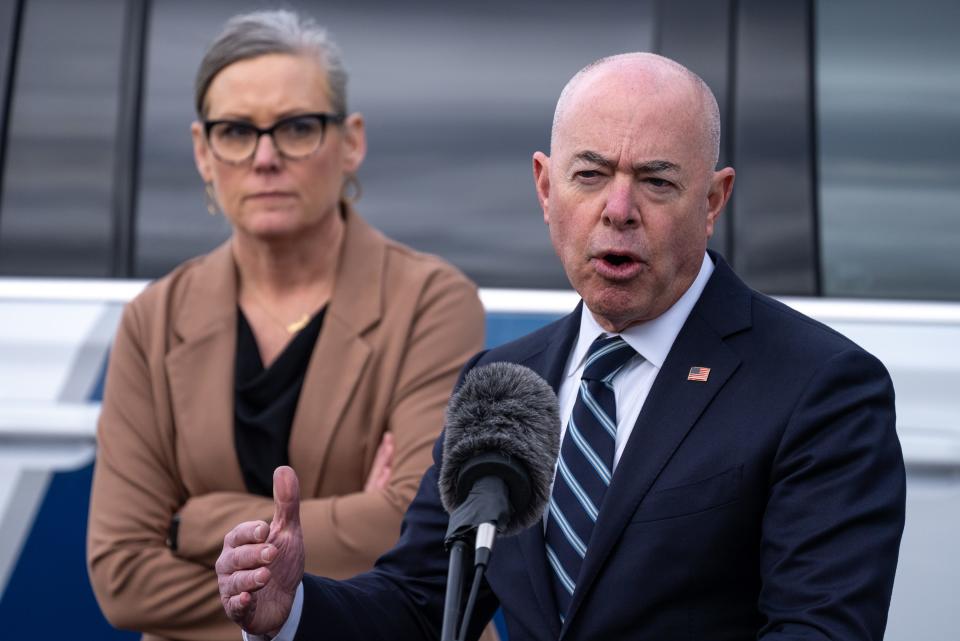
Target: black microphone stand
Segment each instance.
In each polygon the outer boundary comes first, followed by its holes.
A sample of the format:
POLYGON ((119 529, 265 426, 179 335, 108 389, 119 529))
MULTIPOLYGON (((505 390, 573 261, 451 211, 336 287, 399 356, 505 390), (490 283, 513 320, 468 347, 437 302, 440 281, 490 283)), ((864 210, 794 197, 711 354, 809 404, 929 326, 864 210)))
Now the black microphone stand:
POLYGON ((457 507, 451 512, 444 543, 450 551, 450 558, 441 637, 441 641, 457 641, 456 625, 459 618, 463 584, 463 569, 465 549, 468 541, 476 541, 475 574, 460 635, 460 641, 465 638, 484 572, 488 564, 494 539, 500 526, 510 523, 517 505, 526 506, 530 500, 531 491, 529 475, 521 462, 502 453, 494 451, 477 454, 464 464, 457 478, 457 507))
POLYGON ((463 572, 463 561, 466 545, 462 537, 454 540, 450 549, 450 556, 441 635, 441 641, 455 641, 456 628, 460 612, 460 603, 462 594, 463 572))
MULTIPOLYGON (((470 484, 470 491, 459 507, 451 513, 444 544, 449 550, 450 556, 441 635, 441 641, 457 641, 456 633, 460 612, 463 586, 465 549, 468 540, 473 540, 479 527, 484 533, 482 540, 485 549, 477 557, 485 569, 495 533, 495 523, 508 522, 512 512, 508 499, 507 485, 502 478, 493 475, 480 477, 470 484)), ((477 585, 471 591, 471 610, 476 599, 477 585)), ((465 614, 465 622, 469 623, 470 611, 465 614)), ((464 626, 461 637, 467 634, 464 626)))
POLYGON ((464 611, 460 630, 459 641, 464 641, 467 637, 473 612, 475 608, 480 586, 489 561, 496 534, 496 524, 487 522, 480 524, 477 529, 476 534, 474 561, 474 575, 471 587, 464 611))

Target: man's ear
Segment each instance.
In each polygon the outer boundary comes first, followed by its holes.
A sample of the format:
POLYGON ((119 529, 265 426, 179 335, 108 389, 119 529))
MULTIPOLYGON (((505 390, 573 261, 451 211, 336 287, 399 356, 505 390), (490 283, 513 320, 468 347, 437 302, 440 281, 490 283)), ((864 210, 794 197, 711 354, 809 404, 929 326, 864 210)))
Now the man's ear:
POLYGON ((532 158, 535 186, 539 203, 543 212, 544 222, 549 225, 549 190, 550 186, 549 169, 550 158, 542 152, 539 151, 534 153, 532 158))
POLYGON ((735 172, 733 168, 727 167, 713 173, 707 195, 707 238, 712 237, 714 230, 715 224, 731 195, 735 179, 735 172))
POLYGON ((193 145, 194 158, 197 169, 204 183, 212 183, 211 153, 206 142, 202 124, 195 121, 191 125, 191 133, 193 145))
POLYGON ((362 114, 354 113, 348 116, 343 124, 344 138, 344 160, 343 171, 348 174, 355 174, 359 169, 365 157, 366 149, 365 123, 362 114))

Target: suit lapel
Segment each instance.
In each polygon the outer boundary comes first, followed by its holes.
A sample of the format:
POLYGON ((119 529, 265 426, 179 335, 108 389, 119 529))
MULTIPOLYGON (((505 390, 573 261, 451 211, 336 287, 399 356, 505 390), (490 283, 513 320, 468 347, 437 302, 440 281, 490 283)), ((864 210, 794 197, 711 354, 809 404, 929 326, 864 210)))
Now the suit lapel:
POLYGON ((733 274, 719 256, 713 256, 716 265, 715 272, 677 337, 648 395, 603 501, 563 629, 567 629, 630 519, 658 476, 713 398, 739 366, 741 360, 724 342, 724 337, 750 326, 749 291, 733 274), (710 367, 710 373, 707 382, 687 380, 690 367, 710 367))
POLYGON ((191 460, 191 477, 198 481, 195 493, 216 489, 246 490, 237 458, 228 454, 235 451, 234 438, 234 377, 236 340, 237 280, 229 240, 201 260, 200 264, 184 276, 181 301, 175 301, 172 321, 174 341, 181 341, 172 347, 165 358, 170 390, 172 410, 184 456, 191 460), (210 460, 220 461, 219 465, 199 464, 210 460))
MULTIPOLYGON (((558 615, 558 607, 551 587, 552 579, 545 555, 545 544, 542 523, 538 522, 513 539, 507 539, 502 543, 508 545, 514 543, 519 546, 537 602, 542 611, 543 620, 550 626, 550 638, 557 638, 560 633, 560 623, 558 615)), ((581 304, 574 311, 560 322, 552 336, 547 338, 545 347, 531 356, 518 362, 541 374, 557 393, 559 389, 569 353, 579 331, 581 304)))
POLYGON ((338 264, 336 285, 325 315, 320 335, 309 362, 292 427, 289 448, 291 465, 296 471, 307 494, 319 495, 322 469, 332 440, 338 429, 344 412, 362 376, 372 349, 363 337, 364 332, 379 321, 382 311, 385 246, 382 237, 349 208, 344 207, 345 226, 344 242, 338 264))

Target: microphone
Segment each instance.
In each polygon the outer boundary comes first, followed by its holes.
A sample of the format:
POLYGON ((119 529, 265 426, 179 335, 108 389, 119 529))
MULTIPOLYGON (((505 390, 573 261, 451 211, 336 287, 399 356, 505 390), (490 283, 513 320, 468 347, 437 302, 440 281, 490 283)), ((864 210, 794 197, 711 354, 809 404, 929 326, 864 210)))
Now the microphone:
POLYGON ((533 371, 517 364, 498 362, 472 369, 448 404, 446 412, 444 446, 438 482, 442 504, 450 515, 445 544, 451 554, 440 641, 454 641, 461 594, 465 538, 476 528, 474 564, 476 568, 464 614, 459 639, 466 638, 484 570, 488 564, 495 534, 512 535, 538 522, 548 501, 555 463, 559 452, 559 412, 557 399, 551 387, 533 371))
POLYGON ((529 368, 512 363, 498 362, 472 369, 448 404, 446 412, 444 447, 439 478, 441 502, 450 515, 446 543, 464 536, 474 528, 479 527, 478 540, 488 556, 494 532, 507 536, 515 534, 539 521, 548 501, 559 445, 560 422, 557 398, 549 384, 529 368))

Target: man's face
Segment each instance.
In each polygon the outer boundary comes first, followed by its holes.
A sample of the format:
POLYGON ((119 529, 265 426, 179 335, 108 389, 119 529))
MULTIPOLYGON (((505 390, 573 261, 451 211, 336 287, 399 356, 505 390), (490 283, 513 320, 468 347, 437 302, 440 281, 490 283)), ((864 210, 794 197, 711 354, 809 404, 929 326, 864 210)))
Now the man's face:
POLYGON ((661 315, 685 292, 699 271, 708 238, 733 184, 733 170, 712 171, 698 98, 688 82, 675 78, 672 83, 650 81, 612 65, 612 69, 595 71, 577 86, 555 130, 551 157, 535 154, 534 169, 538 194, 553 244, 571 283, 605 330, 616 331, 661 315))

